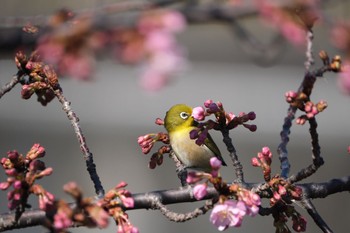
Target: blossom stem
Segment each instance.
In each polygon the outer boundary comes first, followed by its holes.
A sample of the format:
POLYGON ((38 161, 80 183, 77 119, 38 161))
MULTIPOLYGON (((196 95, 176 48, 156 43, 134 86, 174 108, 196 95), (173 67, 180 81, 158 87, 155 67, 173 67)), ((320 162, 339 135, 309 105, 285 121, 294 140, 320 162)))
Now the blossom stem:
POLYGON ((68 118, 71 122, 71 124, 73 127, 81 149, 84 155, 84 159, 86 160, 86 165, 91 179, 94 184, 95 191, 99 198, 102 198, 104 195, 104 190, 96 170, 96 166, 94 163, 93 159, 93 155, 90 151, 86 142, 86 140, 81 128, 80 127, 79 123, 79 119, 76 114, 72 109, 70 105, 70 103, 64 96, 61 90, 57 89, 53 91, 61 104, 62 104, 64 112, 66 113, 68 118))

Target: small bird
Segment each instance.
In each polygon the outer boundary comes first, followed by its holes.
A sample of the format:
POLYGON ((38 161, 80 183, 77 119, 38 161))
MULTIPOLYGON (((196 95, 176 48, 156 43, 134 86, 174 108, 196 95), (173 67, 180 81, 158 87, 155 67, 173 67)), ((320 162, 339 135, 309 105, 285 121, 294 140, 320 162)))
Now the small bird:
POLYGON ((222 165, 226 166, 219 149, 209 134, 205 140, 203 145, 200 146, 195 143, 195 140, 190 139, 190 133, 192 130, 197 128, 198 122, 196 122, 192 116, 192 108, 186 105, 182 104, 177 104, 170 108, 167 112, 164 121, 164 125, 169 134, 170 142, 171 147, 177 157, 182 163, 186 168, 190 168, 198 170, 207 171, 211 171, 210 159, 215 156, 222 162, 222 165))

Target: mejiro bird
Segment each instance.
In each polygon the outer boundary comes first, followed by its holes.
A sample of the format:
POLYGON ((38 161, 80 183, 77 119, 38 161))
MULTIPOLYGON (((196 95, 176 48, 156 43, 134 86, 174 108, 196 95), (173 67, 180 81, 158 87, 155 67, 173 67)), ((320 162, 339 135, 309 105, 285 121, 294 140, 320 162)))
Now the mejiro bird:
POLYGON ((192 108, 186 105, 182 104, 177 104, 170 108, 167 112, 164 121, 164 125, 169 134, 170 142, 171 147, 177 157, 182 163, 186 168, 190 168, 198 170, 207 171, 211 171, 210 159, 215 156, 222 162, 222 165, 226 166, 219 149, 209 134, 202 145, 197 145, 194 140, 190 139, 190 133, 192 130, 197 128, 198 122, 196 122, 192 116, 192 108))

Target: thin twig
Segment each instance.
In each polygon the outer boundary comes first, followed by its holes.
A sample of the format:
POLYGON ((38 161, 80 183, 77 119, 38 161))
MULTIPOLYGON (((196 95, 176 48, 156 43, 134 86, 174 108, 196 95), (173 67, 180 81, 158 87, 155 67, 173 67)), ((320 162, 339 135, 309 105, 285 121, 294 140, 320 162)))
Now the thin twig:
POLYGON ((0 93, 0 100, 2 96, 8 92, 11 91, 14 86, 18 83, 19 83, 19 79, 23 76, 23 73, 20 71, 18 71, 17 74, 12 77, 11 81, 6 84, 2 87, 1 86, 0 93))
POLYGON ((86 164, 90 177, 94 184, 95 191, 99 198, 102 198, 104 195, 104 190, 96 170, 96 166, 94 163, 93 159, 93 155, 90 151, 87 144, 81 128, 80 127, 79 123, 79 119, 76 115, 76 114, 72 109, 70 105, 70 103, 64 96, 61 90, 57 88, 54 92, 59 101, 62 105, 64 110, 67 115, 68 118, 71 122, 80 145, 80 148, 84 155, 84 159, 86 160, 86 164))
POLYGON ((178 213, 171 211, 163 204, 157 199, 155 197, 154 201, 154 205, 153 209, 159 209, 162 214, 168 219, 171 221, 178 222, 183 222, 188 221, 201 215, 203 215, 211 209, 213 208, 213 204, 211 200, 207 200, 206 204, 204 206, 197 208, 190 212, 184 213, 178 213))
POLYGON ((309 29, 307 32, 306 39, 307 43, 306 52, 306 60, 304 64, 305 66, 306 71, 309 71, 311 66, 314 64, 314 60, 312 48, 313 46, 313 33, 312 29, 309 29))
POLYGON ((236 182, 242 184, 240 183, 244 183, 244 180, 243 167, 238 158, 238 156, 235 148, 232 142, 232 140, 230 136, 229 135, 229 130, 225 128, 221 130, 221 132, 223 136, 223 141, 225 144, 232 160, 234 169, 236 174, 237 180, 236 182))

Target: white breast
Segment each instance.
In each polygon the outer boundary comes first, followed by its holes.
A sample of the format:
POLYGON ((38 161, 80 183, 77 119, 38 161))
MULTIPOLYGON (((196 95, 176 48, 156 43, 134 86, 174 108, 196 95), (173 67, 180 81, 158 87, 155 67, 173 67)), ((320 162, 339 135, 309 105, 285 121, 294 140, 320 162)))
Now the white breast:
POLYGON ((174 151, 178 158, 185 166, 189 167, 206 169, 210 168, 209 159, 216 155, 205 145, 198 146, 195 142, 196 141, 189 138, 189 132, 193 129, 183 129, 185 130, 170 133, 170 139, 173 151, 174 151))

